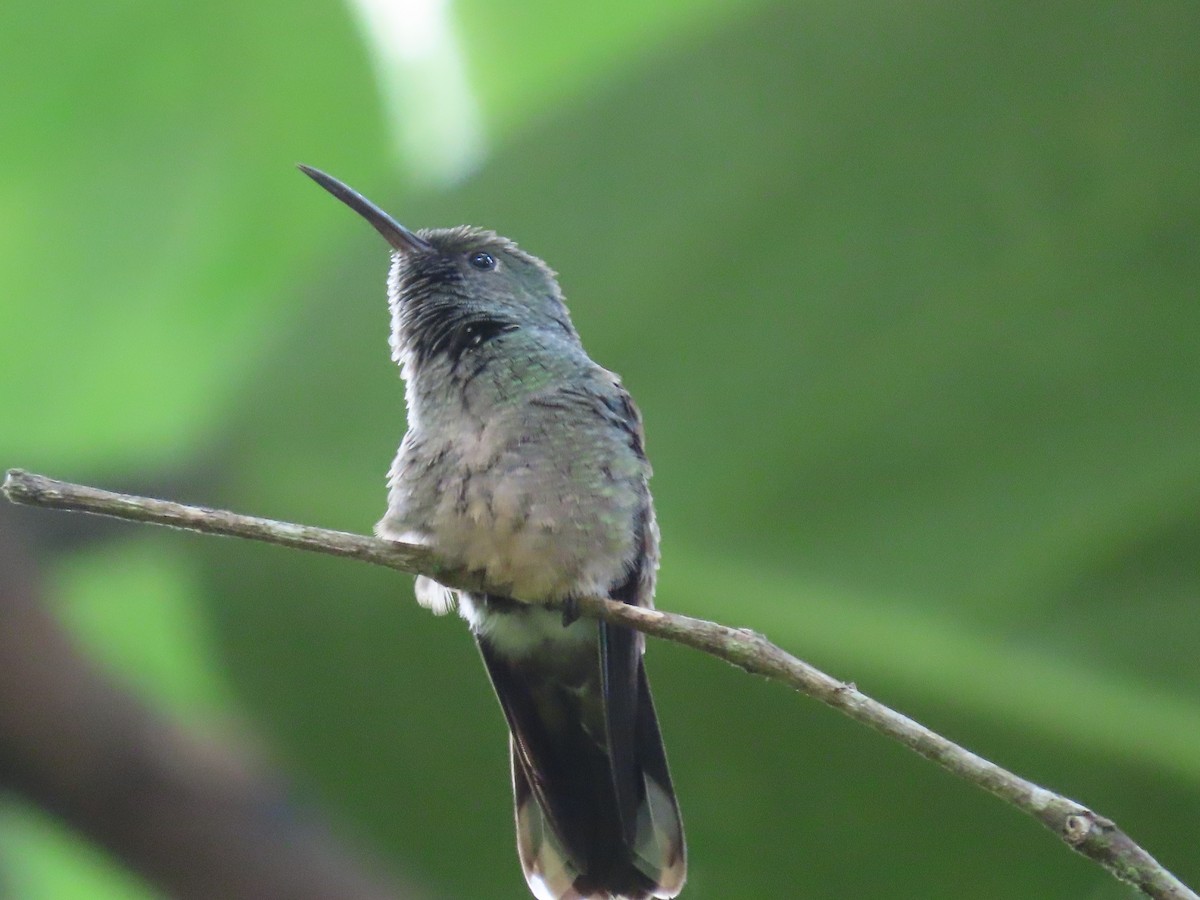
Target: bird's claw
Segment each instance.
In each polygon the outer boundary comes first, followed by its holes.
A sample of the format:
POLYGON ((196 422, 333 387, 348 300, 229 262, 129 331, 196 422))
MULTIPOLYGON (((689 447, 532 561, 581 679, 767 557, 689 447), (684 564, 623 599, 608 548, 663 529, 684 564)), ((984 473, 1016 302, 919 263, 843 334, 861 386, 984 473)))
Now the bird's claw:
POLYGON ((580 612, 578 606, 578 600, 574 597, 568 597, 564 599, 562 606, 562 624, 564 628, 567 628, 580 618, 580 612))

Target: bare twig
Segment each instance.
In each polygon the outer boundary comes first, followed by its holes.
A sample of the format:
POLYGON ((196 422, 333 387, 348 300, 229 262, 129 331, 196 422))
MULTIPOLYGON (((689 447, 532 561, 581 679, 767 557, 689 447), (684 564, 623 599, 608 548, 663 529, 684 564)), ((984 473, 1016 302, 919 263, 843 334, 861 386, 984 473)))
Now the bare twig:
MULTIPOLYGON (((945 769, 981 787, 1037 819, 1070 847, 1152 898, 1164 900, 1200 900, 1199 896, 1184 885, 1110 820, 1065 797, 1034 784, 986 760, 860 692, 853 683, 841 682, 787 653, 757 633, 672 613, 634 607, 601 597, 578 598, 578 612, 704 651, 748 671, 783 683, 900 742, 945 769)), ((479 576, 451 565, 427 547, 383 541, 364 536, 109 492, 11 469, 2 491, 15 503, 79 511, 221 535, 241 537, 360 560, 414 574, 425 574, 450 587, 477 591, 487 588, 479 576)))

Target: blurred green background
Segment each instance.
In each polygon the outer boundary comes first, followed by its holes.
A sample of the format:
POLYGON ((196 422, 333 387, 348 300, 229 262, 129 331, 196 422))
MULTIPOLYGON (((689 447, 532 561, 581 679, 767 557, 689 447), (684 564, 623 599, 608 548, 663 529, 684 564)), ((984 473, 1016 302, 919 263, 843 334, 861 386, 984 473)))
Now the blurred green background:
MULTIPOLYGON (((414 227, 475 222, 509 235, 556 267, 591 355, 622 374, 645 414, 664 544, 659 606, 751 628, 990 758, 1110 815, 1186 882, 1199 884, 1200 738, 1200 19, 1194 2, 936 3, 704 0, 657 4, 279 2, 0 4, 0 392, 0 464, 109 485, 164 483, 181 499, 364 532, 384 510, 384 475, 404 426, 402 386, 387 355, 384 244, 292 167, 306 161, 342 177, 414 227)), ((327 810, 341 832, 441 898, 527 896, 514 853, 503 721, 463 623, 419 611, 405 576, 262 546, 119 525, 121 539, 46 560, 60 614, 101 660, 182 721, 215 733, 246 721, 293 780, 298 798, 327 810)), ((1118 898, 1129 893, 1020 814, 819 705, 686 650, 653 642, 649 664, 690 838, 690 898, 1118 898)), ((15 898, 146 898, 155 894, 41 814, 11 802, 0 809, 0 877, 15 898)))

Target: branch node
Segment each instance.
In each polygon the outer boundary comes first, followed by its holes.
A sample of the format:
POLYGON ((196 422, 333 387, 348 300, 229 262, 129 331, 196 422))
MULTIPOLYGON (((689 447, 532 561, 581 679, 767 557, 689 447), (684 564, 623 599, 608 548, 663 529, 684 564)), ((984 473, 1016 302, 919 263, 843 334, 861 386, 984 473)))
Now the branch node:
POLYGON ((1074 847, 1078 847, 1090 834, 1095 823, 1094 817, 1090 813, 1069 815, 1065 820, 1062 835, 1065 842, 1074 847))

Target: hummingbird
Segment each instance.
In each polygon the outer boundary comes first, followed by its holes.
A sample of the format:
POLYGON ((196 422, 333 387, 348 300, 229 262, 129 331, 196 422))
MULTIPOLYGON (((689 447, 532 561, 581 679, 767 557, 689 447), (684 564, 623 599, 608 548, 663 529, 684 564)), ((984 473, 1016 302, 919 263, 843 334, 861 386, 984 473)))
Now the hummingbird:
POLYGON ((414 584, 418 603, 441 615, 455 608, 470 627, 508 725, 518 855, 528 887, 538 900, 673 898, 680 893, 687 875, 683 827, 643 661, 644 636, 633 630, 573 614, 571 598, 596 595, 651 608, 660 550, 641 415, 618 377, 589 358, 571 321, 556 275, 544 262, 493 231, 467 226, 411 231, 350 187, 317 169, 301 165, 300 170, 374 226, 392 248, 387 290, 391 324, 390 349, 404 379, 408 427, 388 476, 388 507, 375 532, 384 539, 429 545, 450 562, 481 575, 493 593, 455 592, 422 575, 414 584))

